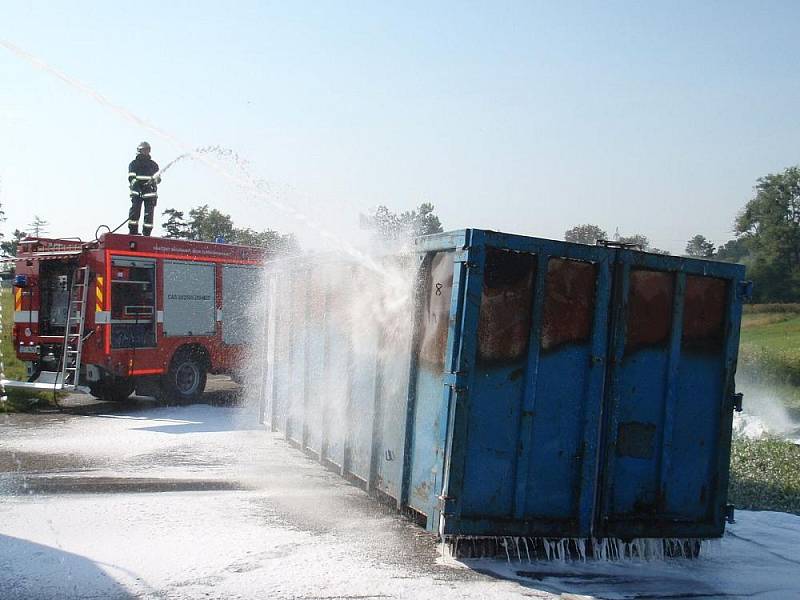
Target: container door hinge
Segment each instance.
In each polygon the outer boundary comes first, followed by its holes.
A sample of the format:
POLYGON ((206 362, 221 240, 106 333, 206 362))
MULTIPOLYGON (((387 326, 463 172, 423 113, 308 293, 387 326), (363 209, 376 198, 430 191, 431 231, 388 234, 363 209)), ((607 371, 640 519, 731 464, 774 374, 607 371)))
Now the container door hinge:
POLYGON ((462 393, 467 391, 467 386, 465 382, 468 373, 464 371, 455 371, 445 374, 444 381, 445 385, 451 387, 455 393, 462 393))
POLYGON ((753 291, 753 281, 742 281, 738 283, 738 292, 739 298, 745 301, 749 301, 752 299, 753 291))
POLYGON ((725 507, 725 519, 728 524, 735 524, 735 506, 732 504, 727 504, 725 507))
POLYGON ((454 510, 456 501, 455 497, 451 496, 440 495, 438 498, 438 506, 439 510, 442 515, 446 516, 454 514, 454 510))
POLYGON ((459 263, 463 263, 466 269, 474 269, 478 266, 476 262, 469 260, 469 247, 455 253, 454 262, 459 263))
POLYGON ((743 393, 735 393, 731 398, 732 405, 732 409, 736 412, 742 412, 743 408, 743 393))

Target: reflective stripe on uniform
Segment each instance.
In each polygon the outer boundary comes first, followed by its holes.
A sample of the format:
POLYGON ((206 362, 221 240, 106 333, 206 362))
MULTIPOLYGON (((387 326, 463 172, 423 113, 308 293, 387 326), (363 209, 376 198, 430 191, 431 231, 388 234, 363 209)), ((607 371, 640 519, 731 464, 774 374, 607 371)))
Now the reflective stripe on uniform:
POLYGON ((134 196, 137 197, 141 196, 140 192, 133 190, 132 191, 131 189, 130 194, 133 198, 134 196))
POLYGON ((129 172, 128 176, 131 177, 135 177, 138 175, 134 172, 129 172))
POLYGON ((139 222, 138 220, 128 220, 128 225, 133 225, 138 226, 139 222))
POLYGON ((153 179, 153 177, 152 176, 136 175, 136 179, 142 181, 149 181, 153 179))
POLYGON ((157 198, 157 193, 144 193, 146 194, 141 194, 141 197, 144 198, 157 198))

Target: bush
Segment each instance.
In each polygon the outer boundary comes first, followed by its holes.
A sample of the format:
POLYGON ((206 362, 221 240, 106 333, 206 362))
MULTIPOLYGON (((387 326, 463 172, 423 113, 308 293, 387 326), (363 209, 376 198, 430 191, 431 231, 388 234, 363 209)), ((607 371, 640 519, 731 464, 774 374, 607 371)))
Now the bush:
POLYGON ((30 392, 19 390, 6 390, 7 394, 7 398, 5 402, 0 402, 0 413, 24 412, 33 411, 43 408, 49 408, 53 406, 50 399, 52 395, 45 392, 30 392))
MULTIPOLYGON (((12 333, 14 309, 12 288, 1 288, 0 293, 0 302, 2 302, 2 338, 0 342, 0 358, 4 367, 3 376, 9 379, 23 380, 27 377, 24 363, 18 360, 15 351, 12 341, 12 333)), ((52 393, 44 392, 32 392, 15 389, 13 390, 6 390, 8 398, 6 402, 0 402, 0 413, 33 410, 51 405, 52 393)))
POLYGON ((800 348, 794 349, 776 349, 759 346, 744 345, 740 348, 738 364, 739 371, 758 383, 767 383, 788 384, 800 387, 800 348))
POLYGON ((733 440, 731 459, 731 476, 729 490, 729 501, 741 509, 758 510, 772 510, 800 514, 800 446, 791 442, 770 438, 752 440, 738 437, 733 440))
POLYGON ((744 314, 784 313, 796 314, 800 314, 800 303, 771 303, 767 304, 745 304, 743 307, 744 314))

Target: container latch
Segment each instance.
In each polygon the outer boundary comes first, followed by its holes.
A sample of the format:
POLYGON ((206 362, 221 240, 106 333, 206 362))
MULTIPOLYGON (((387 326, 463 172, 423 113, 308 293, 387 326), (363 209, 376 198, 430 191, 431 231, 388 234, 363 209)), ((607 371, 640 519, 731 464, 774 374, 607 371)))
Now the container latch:
POLYGON ((476 262, 470 260, 470 248, 468 247, 462 250, 455 253, 454 260, 455 263, 463 263, 466 269, 474 269, 478 266, 476 262))
POLYGON ((753 290, 753 281, 740 281, 738 284, 738 294, 741 299, 746 302, 752 300, 753 290))
POLYGON ((467 373, 463 371, 454 371, 444 375, 444 384, 452 388, 455 393, 463 393, 467 391, 467 387, 466 383, 467 377, 467 373))
POLYGON ((732 409, 736 412, 742 412, 743 408, 743 393, 734 393, 731 399, 732 401, 732 409))
POLYGON ((439 509, 442 515, 452 515, 456 498, 452 496, 440 495, 439 494, 438 499, 439 509))
POLYGON ((728 524, 735 524, 735 506, 732 504, 727 504, 725 507, 725 518, 728 524))

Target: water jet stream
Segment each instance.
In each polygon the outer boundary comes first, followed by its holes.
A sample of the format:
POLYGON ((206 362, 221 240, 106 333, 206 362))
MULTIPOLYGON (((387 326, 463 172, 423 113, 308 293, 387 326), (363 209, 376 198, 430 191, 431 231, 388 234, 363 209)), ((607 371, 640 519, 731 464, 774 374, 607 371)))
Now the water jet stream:
POLYGON ((127 120, 143 128, 176 146, 182 153, 162 170, 162 173, 177 162, 189 156, 198 160, 241 188, 266 201, 274 207, 313 231, 345 252, 369 269, 380 275, 386 275, 385 269, 369 256, 300 211, 272 197, 263 189, 264 185, 250 176, 242 176, 226 168, 224 164, 208 155, 210 150, 220 149, 216 147, 208 147, 204 153, 202 148, 191 150, 191 145, 185 143, 165 130, 150 123, 124 107, 113 102, 87 85, 74 79, 35 56, 6 40, 0 39, 0 45, 30 64, 67 84, 127 120))

